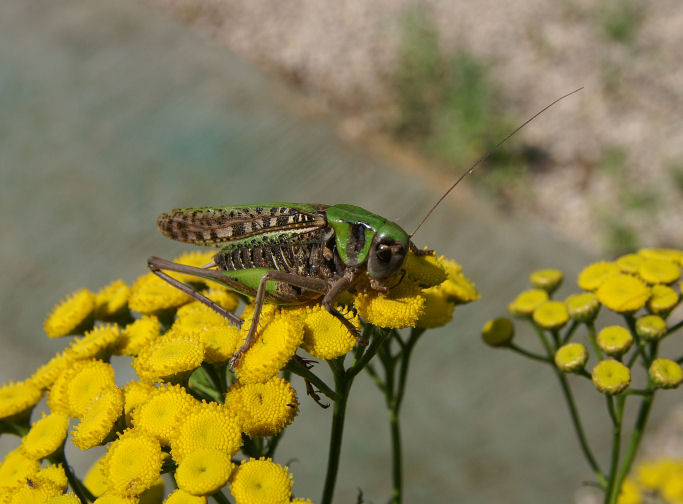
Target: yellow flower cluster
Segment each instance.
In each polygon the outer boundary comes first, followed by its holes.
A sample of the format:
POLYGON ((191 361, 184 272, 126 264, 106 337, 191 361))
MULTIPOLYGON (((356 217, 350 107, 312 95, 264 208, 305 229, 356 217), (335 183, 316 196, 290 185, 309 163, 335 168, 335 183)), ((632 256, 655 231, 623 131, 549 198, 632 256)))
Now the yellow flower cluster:
POLYGON ((637 465, 633 476, 626 479, 621 493, 618 500, 618 504, 641 504, 647 502, 660 502, 668 504, 683 504, 683 459, 666 457, 660 459, 644 461, 637 465))
MULTIPOLYGON (((529 276, 533 288, 522 292, 508 305, 508 311, 512 316, 529 320, 543 333, 547 331, 553 339, 546 339, 544 344, 552 351, 547 360, 554 363, 559 370, 590 376, 596 388, 604 394, 617 394, 628 388, 631 382, 631 367, 642 348, 649 343, 656 343, 672 332, 666 320, 681 300, 681 269, 683 265, 683 251, 667 249, 643 249, 637 253, 625 255, 611 262, 602 261, 588 265, 578 276, 578 285, 585 291, 569 295, 563 302, 550 299, 564 278, 559 270, 538 270, 529 276), (587 346, 581 343, 567 343, 578 324, 585 324, 589 329, 590 348, 596 349, 599 361, 589 374, 583 369, 589 358, 587 346), (595 321, 602 306, 623 315, 627 322, 624 326, 613 325, 596 330, 595 321), (560 330, 571 321, 565 337, 561 337, 560 330), (625 363, 621 360, 632 350, 634 357, 625 363)), ((647 357, 645 364, 649 371, 649 386, 653 388, 677 388, 683 381, 683 370, 678 361, 659 358, 654 355, 647 357)), ((514 332, 512 322, 504 318, 489 321, 484 327, 482 335, 486 343, 493 346, 514 346, 511 342, 514 332)))
MULTIPOLYGON (((311 502, 291 495, 292 478, 287 469, 261 456, 234 464, 245 441, 277 435, 294 420, 300 408, 295 389, 279 374, 300 347, 319 359, 334 359, 350 352, 357 342, 354 333, 319 304, 285 307, 265 305, 260 316, 255 344, 236 363, 234 375, 225 373, 229 362, 246 339, 254 307, 248 304, 240 317, 247 322, 239 329, 209 308, 150 273, 142 276, 130 286, 118 279, 95 293, 83 288, 55 306, 43 325, 49 338, 72 336, 66 349, 37 370, 28 380, 0 386, 0 421, 23 433, 20 446, 8 454, 0 466, 0 502, 79 502, 75 495, 67 493, 67 478, 63 465, 48 464, 48 460, 64 460, 63 447, 68 440, 82 450, 106 445, 106 451, 83 481, 98 503, 161 502, 164 492, 161 471, 173 470, 178 488, 167 497, 166 503, 205 502, 207 496, 228 485, 237 504, 311 502), (119 387, 111 362, 120 356, 129 359, 138 378, 119 387), (31 413, 44 396, 48 410, 30 423, 31 413)), ((449 321, 456 305, 477 300, 479 295, 458 264, 440 257, 409 255, 404 271, 389 282, 393 287, 382 293, 362 282, 340 297, 339 309, 359 333, 367 323, 389 328, 441 326, 449 321)), ((237 310, 240 298, 224 287, 188 275, 172 274, 177 279, 189 283, 228 312, 237 310)), ((201 267, 212 260, 208 253, 192 253, 176 258, 176 262, 201 267)))

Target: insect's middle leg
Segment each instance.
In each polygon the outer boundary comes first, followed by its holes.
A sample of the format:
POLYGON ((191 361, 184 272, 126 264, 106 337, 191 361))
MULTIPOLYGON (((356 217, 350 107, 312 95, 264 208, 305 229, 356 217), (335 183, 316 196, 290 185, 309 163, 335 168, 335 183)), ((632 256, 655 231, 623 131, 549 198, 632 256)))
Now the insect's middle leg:
POLYGON ((254 309, 252 318, 248 333, 245 342, 235 353, 230 361, 230 370, 234 369, 243 353, 249 349, 254 344, 259 321, 266 294, 266 283, 269 281, 276 281, 285 283, 311 291, 325 294, 328 290, 328 282, 322 279, 307 277, 285 272, 277 271, 268 271, 261 277, 254 301, 254 309))
POLYGON ((350 332, 356 339, 357 343, 364 345, 368 342, 362 337, 357 329, 334 305, 334 300, 343 292, 350 288, 354 283, 358 275, 355 271, 349 268, 342 277, 337 280, 326 293, 321 303, 327 310, 331 314, 339 320, 350 332))

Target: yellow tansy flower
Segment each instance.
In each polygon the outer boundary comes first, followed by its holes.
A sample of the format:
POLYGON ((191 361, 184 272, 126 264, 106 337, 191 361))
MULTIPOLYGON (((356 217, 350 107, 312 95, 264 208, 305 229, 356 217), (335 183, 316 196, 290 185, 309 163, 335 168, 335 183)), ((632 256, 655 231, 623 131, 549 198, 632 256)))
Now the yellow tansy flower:
POLYGON ((137 430, 148 433, 156 438, 164 445, 170 445, 171 440, 174 436, 182 419, 186 417, 198 403, 195 399, 186 392, 184 388, 178 385, 166 385, 158 389, 149 396, 144 403, 139 405, 132 415, 132 423, 137 430))
POLYGON ((240 427, 240 422, 235 414, 229 411, 225 406, 214 403, 202 403, 195 406, 191 412, 182 420, 176 435, 171 441, 171 453, 174 460, 179 463, 185 456, 194 451, 204 448, 217 449, 231 456, 241 447, 242 441, 240 427))
POLYGON ((51 464, 41 469, 36 473, 36 477, 46 479, 51 481, 63 492, 67 491, 68 483, 68 479, 66 473, 62 464, 51 464))
POLYGON ((95 317, 100 320, 109 320, 124 312, 127 308, 128 301, 131 290, 123 280, 119 279, 111 283, 96 293, 96 300, 95 317))
POLYGON ((649 369, 649 375, 652 381, 660 388, 676 388, 683 383, 683 370, 677 362, 664 358, 658 358, 653 361, 649 369))
POLYGON ((187 304, 178 309, 177 314, 177 318, 172 327, 189 331, 200 330, 213 325, 225 325, 230 323, 226 319, 210 308, 202 303, 197 301, 187 304))
POLYGON ((4 419, 28 413, 41 399, 43 394, 42 390, 31 381, 28 380, 19 382, 0 385, 0 418, 4 419))
POLYGON ((667 284, 675 282, 680 276, 680 266, 672 261, 657 259, 645 258, 638 268, 638 274, 645 282, 652 284, 667 284))
POLYGON ((200 449, 186 455, 178 465, 175 477, 178 487, 194 495, 207 495, 215 492, 226 484, 234 467, 228 454, 222 451, 211 449, 200 449))
POLYGON ((440 285, 423 290, 422 295, 425 299, 424 311, 416 323, 416 327, 427 329, 431 328, 442 327, 452 320, 453 312, 457 303, 452 301, 445 295, 440 285))
MULTIPOLYGON (((442 264, 446 259, 442 256, 437 258, 433 255, 425 255, 419 256, 409 252, 406 258, 403 268, 406 272, 406 276, 414 281, 423 288, 429 288, 440 284, 447 279, 447 275, 442 264)), ((459 271, 463 268, 452 260, 451 269, 459 271)))
POLYGON ((629 312, 638 310, 644 306, 650 296, 650 290, 642 281, 635 277, 623 274, 617 274, 610 277, 603 282, 597 290, 596 295, 601 303, 616 312, 629 312))
POLYGON ((122 390, 117 387, 114 386, 103 389, 82 416, 78 425, 75 426, 72 438, 74 445, 81 449, 89 449, 95 446, 103 444, 109 440, 115 429, 117 421, 123 415, 124 401, 124 395, 122 390))
POLYGON ((514 316, 530 316, 536 308, 549 299, 548 294, 545 290, 539 289, 532 289, 521 292, 513 302, 508 305, 508 312, 514 316))
POLYGON ((165 492, 164 487, 164 481, 160 476, 153 485, 142 493, 140 496, 139 504, 161 504, 165 492))
POLYGON ((86 332, 84 337, 75 339, 67 349, 66 354, 76 359, 98 358, 103 359, 108 359, 117 343, 120 335, 120 328, 115 324, 107 324, 96 327, 90 331, 86 332))
POLYGON ((643 498, 639 488, 633 480, 626 478, 623 482, 621 490, 617 500, 617 504, 640 504, 643 502, 643 498))
POLYGON ((236 294, 221 286, 215 285, 204 291, 203 290, 203 295, 210 299, 229 312, 233 312, 239 307, 239 298, 236 294))
POLYGON ((614 325, 616 326, 608 326, 600 330, 597 336, 597 346, 608 355, 613 356, 618 356, 623 354, 629 350, 633 343, 633 337, 630 332, 630 331, 623 327, 614 325))
POLYGON ((161 447, 158 441, 150 436, 136 432, 129 429, 110 445, 107 454, 103 463, 104 473, 110 489, 120 495, 132 496, 139 495, 154 484, 160 475, 162 463, 162 454, 161 447))
POLYGON ((592 372, 592 380, 597 389, 601 392, 605 394, 611 395, 620 393, 629 386, 631 379, 630 371, 628 367, 621 363, 615 360, 603 360, 596 365, 592 372))
POLYGON ((288 504, 291 496, 292 479, 287 468, 274 463, 269 459, 260 458, 242 462, 233 473, 230 479, 230 490, 237 504, 288 504))
MULTIPOLYGON (((197 267, 202 267, 212 262, 216 252, 215 250, 191 250, 193 251, 186 252, 174 258, 173 262, 180 264, 197 267)), ((169 275, 183 282, 198 284, 205 284, 208 282, 202 278, 193 275, 174 272, 169 272, 169 275)))
POLYGON ((511 320, 507 318, 501 317, 487 322, 482 329, 482 337, 485 343, 491 346, 504 346, 512 340, 514 336, 514 326, 511 320))
MULTIPOLYGON (((356 339, 340 321, 319 304, 308 309, 304 319, 304 326, 303 347, 313 356, 320 359, 333 359, 349 352, 355 345, 356 339)), ((349 320, 359 331, 360 323, 356 316, 349 320)))
MULTIPOLYGON (((265 382, 277 374, 287 363, 292 357, 303 340, 303 322, 299 316, 287 316, 285 310, 282 314, 266 320, 261 320, 255 343, 242 357, 236 367, 235 371, 242 383, 250 383, 265 382)), ((245 337, 252 319, 247 319, 242 328, 242 342, 247 338, 245 337)))
POLYGON ((601 262, 593 263, 582 270, 578 277, 578 286, 584 290, 593 291, 599 288, 606 279, 611 277, 620 273, 620 268, 614 263, 601 261, 601 262))
POLYGON ((534 311, 532 317, 535 323, 541 327, 550 330, 555 330, 560 328, 566 324, 569 319, 568 311, 565 304, 559 301, 546 301, 538 306, 534 311))
POLYGON ((636 321, 636 334, 645 341, 655 341, 661 339, 667 331, 667 326, 665 321, 659 315, 648 315, 640 317, 636 321))
POLYGON ((150 272, 142 276, 133 284, 129 304, 130 309, 143 314, 148 314, 172 308, 176 308, 191 301, 191 297, 150 272))
POLYGON ((66 353, 58 353, 45 364, 40 367, 31 375, 30 380, 33 384, 44 390, 50 388, 59 375, 73 362, 74 358, 73 356, 66 353))
POLYGON ((95 294, 86 289, 80 289, 54 307, 44 323, 44 329, 49 338, 54 338, 73 334, 76 330, 86 326, 92 321, 92 316, 95 309, 96 298, 95 294))
MULTIPOLYGON (((296 393, 288 381, 278 377, 274 377, 268 381, 261 383, 233 386, 227 394, 236 396, 233 400, 240 418, 243 432, 251 437, 268 436, 275 435, 292 422, 298 411, 298 403, 296 393)), ((226 398, 226 402, 230 399, 226 398)))
POLYGON ((80 499, 74 494, 68 493, 70 494, 65 494, 53 497, 44 502, 46 504, 81 504, 80 499))
POLYGON ((22 439, 22 443, 25 449, 27 456, 38 459, 46 458, 61 449, 65 441, 69 424, 69 416, 63 413, 54 412, 49 415, 42 414, 42 418, 34 423, 29 431, 22 439))
POLYGON ((132 426, 132 412, 139 406, 147 401, 158 388, 155 386, 149 383, 141 381, 132 381, 123 386, 124 398, 124 412, 127 426, 132 426))
POLYGON ((450 301, 460 304, 466 304, 477 300, 482 297, 477 290, 475 284, 468 279, 465 275, 460 272, 454 272, 453 269, 448 267, 447 263, 452 261, 445 260, 440 264, 444 265, 447 273, 447 278, 443 283, 438 286, 440 291, 450 301))
POLYGON ((105 464, 107 455, 105 454, 96 461, 90 468, 83 479, 83 483, 90 492, 96 497, 98 497, 106 493, 109 487, 109 481, 105 475, 105 464))
POLYGON ((61 495, 62 491, 54 482, 38 477, 23 481, 17 486, 12 489, 12 495, 8 502, 10 504, 14 504, 43 503, 49 499, 61 495))
POLYGON ((235 401, 228 402, 226 394, 226 403, 221 405, 216 403, 197 403, 188 417, 182 420, 180 427, 172 442, 172 455, 177 463, 189 452, 205 448, 217 449, 230 455, 234 456, 242 445, 241 425, 242 421, 234 407, 235 401), (215 432, 216 428, 224 429, 220 432, 215 432))
POLYGON ((0 488, 7 487, 13 487, 28 477, 35 475, 40 468, 40 460, 27 456, 22 445, 9 452, 5 457, 0 467, 0 488))
POLYGON ((404 277, 400 284, 385 294, 370 289, 355 295, 354 305, 361 317, 373 325, 386 328, 396 328, 415 327, 417 321, 424 312, 425 299, 418 284, 404 277))
POLYGON ((209 308, 199 302, 195 302, 184 306, 179 309, 173 328, 182 331, 190 332, 199 335, 205 346, 205 360, 210 363, 220 363, 227 362, 232 356, 240 343, 240 330, 227 320, 209 308))
POLYGON ((656 248, 651 248, 649 249, 642 249, 638 251, 638 254, 645 258, 659 259, 682 263, 683 265, 683 251, 674 249, 656 248))
POLYGON ((570 317, 577 322, 586 323, 593 321, 596 317, 601 306, 595 294, 591 292, 584 292, 582 293, 572 294, 565 299, 565 303, 567 307, 567 311, 570 317))
POLYGON ((679 295, 675 290, 668 286, 656 284, 652 286, 651 291, 652 295, 647 304, 648 308, 653 312, 657 314, 667 315, 669 311, 673 309, 677 304, 679 300, 679 295))
POLYGON ((181 381, 191 374, 193 370, 200 366, 204 358, 205 350, 200 337, 195 334, 173 330, 169 330, 165 335, 155 340, 153 344, 141 350, 137 357, 133 357, 133 365, 139 377, 145 380, 154 382, 169 381, 181 381))
POLYGON ((640 255, 634 253, 630 253, 620 257, 615 261, 620 270, 624 273, 633 274, 637 274, 639 266, 643 262, 644 258, 640 255))
POLYGON ((58 411, 70 414, 68 395, 68 389, 72 376, 84 366, 90 363, 90 360, 76 360, 70 359, 70 364, 61 371, 57 376, 49 390, 46 402, 51 411, 56 412, 58 411))
POLYGON ((207 504, 207 498, 204 496, 196 496, 189 493, 181 489, 177 489, 171 493, 164 502, 164 504, 207 504))
POLYGON ((550 293, 554 292, 561 284, 563 280, 563 275, 562 271, 555 269, 545 269, 532 272, 529 277, 529 281, 534 288, 546 290, 550 293))
POLYGON ((120 495, 113 493, 108 493, 99 497, 95 500, 93 504, 139 504, 139 500, 137 496, 126 496, 120 495))
POLYGON ((110 364, 101 361, 91 360, 83 365, 72 374, 66 388, 67 399, 69 408, 69 414, 74 417, 79 417, 84 414, 101 391, 116 386, 115 381, 114 371, 110 364))
POLYGON ((121 331, 117 353, 123 355, 135 356, 144 348, 148 346, 159 337, 161 329, 161 325, 157 317, 152 315, 143 315, 141 318, 125 326, 121 331))
POLYGON ((569 343, 560 347, 555 354, 555 363, 560 370, 564 372, 577 372, 584 368, 588 358, 588 352, 585 346, 579 343, 569 343))

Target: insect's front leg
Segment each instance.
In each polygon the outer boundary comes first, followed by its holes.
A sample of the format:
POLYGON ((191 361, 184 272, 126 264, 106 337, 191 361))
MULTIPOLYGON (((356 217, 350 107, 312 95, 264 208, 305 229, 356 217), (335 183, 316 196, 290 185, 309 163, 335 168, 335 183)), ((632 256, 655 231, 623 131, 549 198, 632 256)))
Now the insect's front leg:
POLYGON ((207 306, 239 327, 244 323, 241 318, 225 309, 199 292, 193 287, 170 276, 163 271, 164 270, 179 272, 205 278, 213 278, 218 281, 224 282, 224 277, 218 272, 211 270, 178 264, 161 258, 152 256, 148 260, 148 266, 153 273, 165 281, 207 306))
POLYGON ((421 249, 416 246, 411 240, 409 243, 410 250, 414 255, 418 256, 433 255, 435 254, 434 250, 428 249, 421 249))
POLYGON ((323 294, 327 292, 328 286, 325 280, 316 278, 308 277, 280 271, 268 271, 261 277, 254 301, 254 307, 252 319, 246 339, 244 343, 235 353, 231 359, 229 365, 233 372, 242 355, 254 344, 260 316, 264 302, 266 291, 266 283, 269 281, 275 281, 282 282, 311 291, 323 294))
POLYGON ((357 329, 334 305, 334 301, 340 294, 348 289, 354 284, 358 274, 355 270, 348 268, 342 277, 335 281, 326 293, 321 303, 323 307, 327 309, 329 313, 336 317, 354 336, 358 344, 366 345, 367 341, 362 337, 357 329))

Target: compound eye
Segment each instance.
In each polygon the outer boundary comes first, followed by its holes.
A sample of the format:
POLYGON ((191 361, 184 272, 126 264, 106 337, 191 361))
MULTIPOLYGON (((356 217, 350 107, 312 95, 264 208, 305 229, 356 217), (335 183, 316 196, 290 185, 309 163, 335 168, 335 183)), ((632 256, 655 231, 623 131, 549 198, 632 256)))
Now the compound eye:
POLYGON ((376 256, 379 262, 387 264, 391 262, 392 256, 392 252, 391 247, 385 244, 381 244, 377 247, 376 256))

